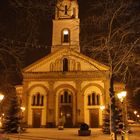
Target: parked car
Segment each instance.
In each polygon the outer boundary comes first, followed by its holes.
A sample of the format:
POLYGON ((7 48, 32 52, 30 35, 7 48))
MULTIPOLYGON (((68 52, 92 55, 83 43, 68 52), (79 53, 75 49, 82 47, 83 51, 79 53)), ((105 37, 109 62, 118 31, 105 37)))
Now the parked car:
POLYGON ((128 120, 128 124, 134 124, 137 123, 133 120, 128 120))

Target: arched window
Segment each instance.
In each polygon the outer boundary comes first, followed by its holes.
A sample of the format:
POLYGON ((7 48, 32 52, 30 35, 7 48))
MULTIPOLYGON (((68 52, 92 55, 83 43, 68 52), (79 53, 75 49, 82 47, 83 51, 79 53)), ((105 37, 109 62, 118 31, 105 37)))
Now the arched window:
POLYGON ((64 29, 62 32, 62 43, 69 43, 70 37, 70 33, 68 29, 64 29))
POLYGON ((68 71, 68 60, 69 59, 65 58, 63 60, 63 72, 68 71))
POLYGON ((39 94, 41 93, 36 93, 36 94, 32 96, 32 106, 43 106, 44 104, 44 95, 39 94))
POLYGON ((88 95, 88 105, 91 105, 91 97, 92 96, 88 95))
POLYGON ((68 92, 66 90, 64 93, 64 103, 67 103, 68 101, 68 92))
POLYGON ((97 105, 100 105, 100 95, 98 93, 97 98, 97 105))
POLYGON ((37 106, 39 106, 40 100, 40 93, 38 93, 37 96, 37 106))
POLYGON ((71 99, 71 95, 68 95, 68 102, 71 103, 72 102, 71 99))
POLYGON ((60 95, 60 103, 71 103, 72 101, 72 96, 69 92, 68 94, 68 91, 64 91, 64 93, 60 95))
POLYGON ((67 5, 65 5, 65 15, 67 15, 68 9, 67 5))
POLYGON ((95 96, 96 98, 95 93, 92 93, 92 105, 93 105, 97 104, 95 102, 95 96))
POLYGON ((100 95, 95 93, 92 93, 88 95, 87 98, 88 105, 100 105, 100 95))
POLYGON ((35 103, 35 95, 33 95, 32 98, 32 104, 34 107, 35 103))
POLYGON ((44 96, 41 96, 41 106, 45 105, 44 104, 44 96))
POLYGON ((61 95, 61 97, 60 102, 63 103, 63 95, 61 95))

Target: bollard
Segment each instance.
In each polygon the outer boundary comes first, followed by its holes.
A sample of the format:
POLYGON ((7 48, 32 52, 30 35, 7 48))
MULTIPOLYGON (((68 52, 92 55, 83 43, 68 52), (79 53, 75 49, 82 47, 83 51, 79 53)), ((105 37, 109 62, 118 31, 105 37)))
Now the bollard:
POLYGON ((115 135, 112 131, 111 133, 110 137, 111 135, 111 140, 115 140, 115 135))
POLYGON ((124 130, 122 130, 121 133, 121 140, 128 140, 128 131, 124 130))
POLYGON ((21 127, 19 125, 18 130, 18 140, 20 140, 21 132, 21 127))

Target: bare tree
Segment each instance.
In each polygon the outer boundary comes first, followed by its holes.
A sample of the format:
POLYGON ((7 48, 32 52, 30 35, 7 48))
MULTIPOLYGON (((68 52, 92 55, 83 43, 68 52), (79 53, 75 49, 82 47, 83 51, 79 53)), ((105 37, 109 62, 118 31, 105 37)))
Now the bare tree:
POLYGON ((82 28, 83 32, 88 34, 85 38, 85 35, 82 40, 84 40, 85 44, 83 43, 83 47, 82 49, 88 50, 89 54, 95 59, 109 66, 110 68, 110 87, 109 92, 110 90, 111 109, 112 119, 111 130, 114 134, 114 139, 117 140, 116 132, 115 113, 115 103, 114 80, 121 80, 126 84, 132 80, 137 79, 135 79, 137 74, 139 74, 140 66, 140 58, 139 54, 140 50, 140 33, 139 29, 140 23, 140 15, 139 8, 140 4, 139 2, 135 3, 133 1, 119 0, 115 1, 115 0, 110 1, 108 0, 102 0, 99 2, 93 2, 92 9, 90 12, 92 11, 93 15, 90 15, 83 23, 84 28, 82 28), (87 42, 88 39, 88 44, 87 42))
MULTIPOLYGON (((12 0, 7 2, 4 6, 6 8, 0 9, 0 63, 0 71, 4 73, 0 76, 5 82, 6 83, 8 83, 8 81, 13 84, 12 79, 13 79, 17 79, 17 75, 16 78, 13 78, 13 73, 14 73, 21 76, 21 70, 25 62, 25 55, 27 54, 29 50, 33 48, 37 49, 44 48, 46 49, 49 45, 46 45, 48 40, 47 32, 51 32, 48 29, 48 21, 51 21, 54 11, 55 0, 44 0, 39 1, 29 0, 12 0), (46 30, 46 32, 41 32, 43 31, 41 30, 46 30)), ((4 82, 1 82, 2 85, 4 82)))

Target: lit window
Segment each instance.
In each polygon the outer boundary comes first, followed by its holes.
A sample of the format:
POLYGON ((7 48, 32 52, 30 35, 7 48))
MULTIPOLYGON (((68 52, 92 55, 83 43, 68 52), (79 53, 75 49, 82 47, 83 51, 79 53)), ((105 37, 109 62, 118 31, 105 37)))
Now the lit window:
POLYGON ((66 29, 64 31, 63 29, 62 36, 63 34, 62 39, 62 43, 69 43, 69 31, 70 30, 66 29))
POLYGON ((68 30, 65 30, 63 31, 64 35, 68 35, 69 34, 68 30))

